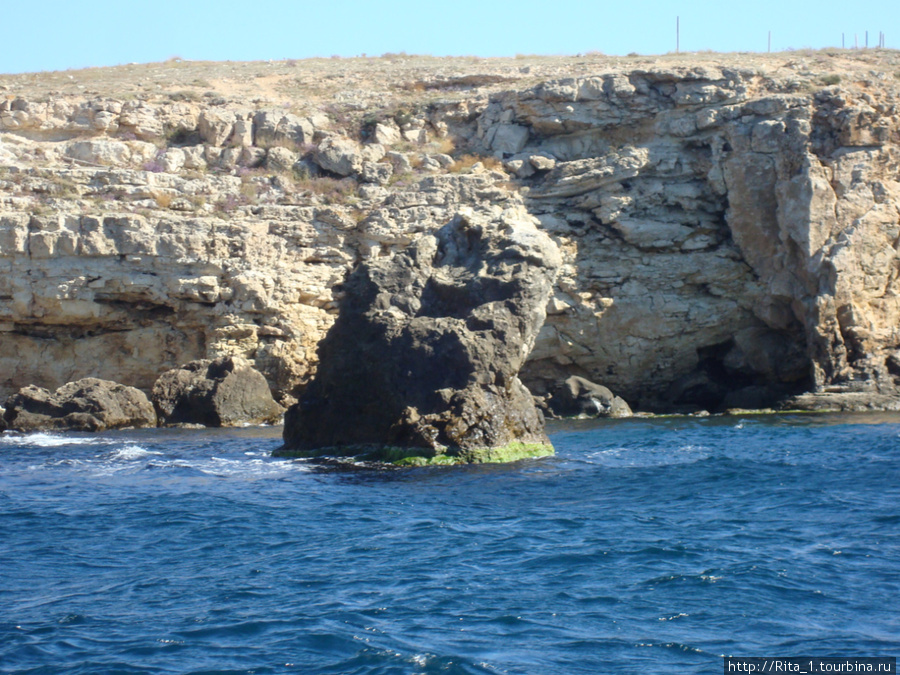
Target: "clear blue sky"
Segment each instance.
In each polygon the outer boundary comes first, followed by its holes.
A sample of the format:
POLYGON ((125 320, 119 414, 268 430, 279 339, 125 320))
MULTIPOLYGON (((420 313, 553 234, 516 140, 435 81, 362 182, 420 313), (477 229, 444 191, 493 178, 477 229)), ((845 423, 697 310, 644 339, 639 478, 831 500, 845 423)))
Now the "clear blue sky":
POLYGON ((861 46, 867 29, 871 47, 877 44, 879 30, 886 33, 888 47, 900 48, 900 0, 754 0, 739 2, 724 0, 671 0, 371 0, 255 0, 236 2, 205 0, 30 0, 6 0, 0 12, 0 74, 160 61, 176 56, 191 60, 251 60, 368 55, 405 51, 410 54, 502 56, 521 54, 575 54, 597 50, 610 55, 666 53, 675 49, 675 16, 680 16, 682 51, 766 51, 767 34, 771 29, 773 52, 790 48, 840 46, 842 31, 850 47, 857 33, 861 46))

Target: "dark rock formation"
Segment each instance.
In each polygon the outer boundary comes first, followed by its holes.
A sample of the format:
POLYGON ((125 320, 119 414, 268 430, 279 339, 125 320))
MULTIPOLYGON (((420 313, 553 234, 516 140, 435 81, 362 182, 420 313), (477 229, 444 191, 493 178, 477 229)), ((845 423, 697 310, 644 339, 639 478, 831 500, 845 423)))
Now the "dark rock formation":
POLYGON ((265 378, 242 358, 228 356, 212 360, 193 361, 179 368, 164 373, 155 383, 151 394, 161 425, 188 424, 199 424, 210 427, 234 426, 244 423, 254 424, 276 422, 284 411, 274 400, 265 378))
POLYGON ((95 431, 129 427, 156 427, 156 415, 150 402, 144 393, 135 388, 96 378, 86 378, 62 386, 53 393, 37 386, 24 387, 7 400, 4 416, 6 423, 10 429, 21 431, 60 430, 95 431))
POLYGON ((599 385, 579 376, 570 376, 552 394, 548 401, 548 406, 554 416, 561 417, 627 417, 632 415, 632 411, 626 402, 606 387, 599 385))
POLYGON ((413 462, 462 462, 501 461, 553 452, 544 431, 544 420, 517 374, 531 350, 545 317, 545 310, 560 261, 558 249, 548 236, 536 229, 525 212, 520 210, 491 218, 462 214, 432 235, 422 236, 402 253, 358 265, 343 285, 345 296, 338 319, 319 347, 320 366, 316 376, 298 403, 285 415, 284 446, 275 453, 294 456, 365 455, 376 459, 413 462))

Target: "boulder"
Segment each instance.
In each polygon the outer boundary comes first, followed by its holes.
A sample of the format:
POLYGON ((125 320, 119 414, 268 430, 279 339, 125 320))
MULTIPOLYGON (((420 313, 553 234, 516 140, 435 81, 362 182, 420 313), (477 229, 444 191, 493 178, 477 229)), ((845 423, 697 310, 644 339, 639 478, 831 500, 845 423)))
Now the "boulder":
POLYGON ((401 133, 404 140, 417 145, 424 145, 427 141, 427 131, 423 128, 411 128, 409 129, 404 129, 401 133))
POLYGON ((490 131, 490 147, 494 150, 501 153, 514 154, 519 152, 526 146, 529 135, 529 130, 521 125, 511 124, 501 124, 490 131))
POLYGON ((401 139, 401 133, 399 128, 393 120, 377 123, 374 128, 373 137, 376 143, 388 146, 398 143, 401 139))
POLYGON ((391 164, 386 162, 363 162, 362 169, 360 175, 361 180, 367 183, 374 183, 380 185, 384 185, 388 184, 393 174, 393 168, 391 164))
POLYGON ((276 146, 269 148, 266 157, 266 168, 270 171, 278 173, 286 173, 291 171, 294 165, 299 160, 299 155, 285 147, 276 146))
POLYGON ((268 384, 262 374, 252 368, 248 361, 239 357, 226 356, 211 360, 197 360, 162 374, 153 386, 151 397, 161 425, 190 424, 199 424, 210 427, 234 426, 242 424, 256 424, 277 422, 284 411, 273 399, 268 384))
POLYGON ((4 420, 9 429, 21 431, 60 430, 93 431, 131 427, 156 427, 156 415, 152 405, 144 393, 135 388, 96 378, 85 378, 62 386, 53 393, 46 389, 31 385, 21 389, 7 400, 4 420))
POLYGON ((560 417, 609 417, 618 418, 631 416, 632 412, 629 406, 622 398, 615 396, 611 390, 604 386, 600 385, 578 376, 571 376, 555 389, 549 399, 548 406, 554 415, 560 417))
POLYGON ((185 166, 185 152, 179 148, 168 148, 162 155, 159 161, 164 172, 174 173, 179 171, 185 166))
POLYGON ((315 131, 313 124, 310 120, 291 114, 282 114, 276 111, 263 111, 256 114, 253 119, 254 131, 254 144, 263 148, 283 147, 288 149, 295 150, 312 141, 315 131))
POLYGON ((227 143, 230 147, 237 148, 250 147, 253 143, 253 125, 249 114, 245 115, 238 113, 234 122, 232 132, 228 139, 227 143))
POLYGON ((314 155, 315 162, 324 170, 343 176, 348 176, 361 170, 364 159, 361 147, 357 142, 347 138, 333 137, 327 137, 317 148, 314 155))
POLYGON ((206 109, 200 114, 199 121, 199 133, 204 142, 213 146, 222 146, 231 135, 234 127, 235 116, 233 112, 229 111, 219 111, 212 109, 206 109))
POLYGON ((85 163, 104 166, 121 167, 128 166, 132 158, 131 151, 126 143, 115 140, 78 140, 68 143, 65 150, 65 156, 85 163))
POLYGON ((344 296, 336 322, 319 346, 319 370, 299 401, 285 414, 284 445, 275 452, 282 456, 357 456, 404 463, 447 463, 504 461, 553 453, 544 429, 544 419, 517 375, 532 348, 545 316, 545 310, 561 260, 558 248, 523 209, 511 209, 501 215, 478 215, 466 209, 437 232, 418 237, 408 248, 389 257, 369 259, 356 267, 343 285, 344 296))

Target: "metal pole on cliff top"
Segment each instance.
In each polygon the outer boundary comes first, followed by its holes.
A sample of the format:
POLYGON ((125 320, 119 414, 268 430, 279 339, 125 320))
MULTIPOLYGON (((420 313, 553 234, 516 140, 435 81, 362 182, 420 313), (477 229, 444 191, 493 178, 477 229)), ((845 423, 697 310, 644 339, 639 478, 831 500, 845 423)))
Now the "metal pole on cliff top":
POLYGON ((680 53, 680 16, 676 16, 676 54, 680 53))
POLYGON ((768 47, 767 51, 770 52, 771 52, 771 31, 769 31, 768 34, 768 47))

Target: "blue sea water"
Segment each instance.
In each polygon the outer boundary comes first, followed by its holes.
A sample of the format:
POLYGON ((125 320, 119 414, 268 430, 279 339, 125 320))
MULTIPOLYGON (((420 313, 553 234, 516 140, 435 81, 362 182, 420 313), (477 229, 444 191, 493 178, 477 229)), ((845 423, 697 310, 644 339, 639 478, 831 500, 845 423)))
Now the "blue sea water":
POLYGON ((0 439, 0 673, 203 673, 430 674, 721 673, 723 655, 897 656, 900 643, 900 416, 844 416, 689 418, 558 423, 549 428, 558 456, 506 465, 419 468, 327 467, 270 457, 281 429, 129 431, 97 435, 5 434, 0 439))

